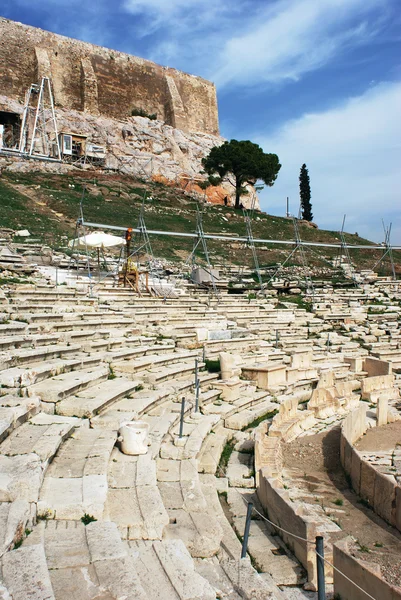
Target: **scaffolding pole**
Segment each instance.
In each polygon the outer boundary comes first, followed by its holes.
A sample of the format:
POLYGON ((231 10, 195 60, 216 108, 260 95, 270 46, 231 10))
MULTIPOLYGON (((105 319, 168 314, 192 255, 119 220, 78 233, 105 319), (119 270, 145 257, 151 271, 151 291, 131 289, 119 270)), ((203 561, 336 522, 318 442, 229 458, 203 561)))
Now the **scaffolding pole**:
POLYGON ((395 282, 396 276, 395 267, 392 250, 393 249, 390 243, 391 232, 392 226, 392 222, 387 228, 382 219, 383 228, 385 237, 384 244, 385 251, 382 256, 375 264, 372 269, 374 271, 376 267, 383 263, 386 256, 388 256, 390 261, 391 269, 392 273, 392 277, 395 282))

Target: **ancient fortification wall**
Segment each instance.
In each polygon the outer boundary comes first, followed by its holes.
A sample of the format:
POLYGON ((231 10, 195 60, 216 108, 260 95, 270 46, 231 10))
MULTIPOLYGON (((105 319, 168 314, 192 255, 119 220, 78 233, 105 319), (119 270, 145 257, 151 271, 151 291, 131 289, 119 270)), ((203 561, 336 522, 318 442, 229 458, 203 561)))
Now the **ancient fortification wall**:
POLYGON ((53 83, 56 106, 120 119, 130 116, 132 108, 141 108, 150 114, 155 113, 159 119, 174 127, 190 132, 203 132, 218 136, 218 116, 215 86, 209 81, 126 54, 72 39, 8 20, 0 17, 0 93, 23 103, 25 93, 30 84, 37 82, 43 76, 50 76, 53 83))

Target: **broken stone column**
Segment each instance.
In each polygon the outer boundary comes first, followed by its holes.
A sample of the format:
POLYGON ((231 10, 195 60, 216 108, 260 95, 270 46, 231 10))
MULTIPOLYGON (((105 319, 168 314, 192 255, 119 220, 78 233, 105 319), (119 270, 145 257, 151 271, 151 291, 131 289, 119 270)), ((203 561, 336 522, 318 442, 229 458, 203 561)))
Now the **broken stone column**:
POLYGON ((377 426, 386 425, 388 421, 388 398, 385 396, 381 396, 378 398, 376 412, 377 426))
POLYGON ((239 362, 239 358, 235 355, 225 352, 219 353, 221 376, 222 380, 227 380, 233 377, 237 376, 237 377, 241 374, 241 370, 238 366, 239 362))

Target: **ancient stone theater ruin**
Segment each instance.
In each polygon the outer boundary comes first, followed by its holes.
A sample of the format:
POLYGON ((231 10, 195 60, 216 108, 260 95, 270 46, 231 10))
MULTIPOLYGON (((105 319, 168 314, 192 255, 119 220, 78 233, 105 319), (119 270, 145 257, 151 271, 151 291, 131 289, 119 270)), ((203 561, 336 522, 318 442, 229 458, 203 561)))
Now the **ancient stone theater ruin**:
MULTIPOLYGON (((401 599, 401 290, 396 253, 388 276, 352 263, 348 254, 325 256, 330 268, 308 266, 300 236, 306 226, 295 223, 294 248, 303 256, 300 266, 262 265, 234 265, 235 244, 255 251, 249 219, 247 238, 227 228, 237 218, 227 206, 212 206, 215 223, 225 231, 224 251, 208 249, 199 207, 190 258, 170 240, 164 254, 156 245, 164 234, 147 231, 147 217, 171 223, 170 194, 177 203, 174 208, 183 222, 189 222, 191 204, 205 194, 193 181, 206 150, 219 142, 215 87, 209 82, 138 58, 0 19, 0 121, 10 137, 0 156, 0 192, 18 214, 18 221, 0 222, 0 600, 296 600, 332 598, 347 600, 392 600, 401 599), (101 161, 60 160, 18 147, 22 122, 26 91, 44 79, 52 84, 58 133, 72 137, 76 148, 83 143, 104 148, 101 161), (135 201, 139 208, 138 224, 115 225, 124 206, 135 201), (72 226, 52 246, 37 224, 40 220, 50 229, 72 226), (85 221, 88 210, 109 219, 102 231, 85 221), (76 224, 69 224, 69 206, 78 211, 76 224)), ((393 256, 386 245, 383 256, 393 256)))

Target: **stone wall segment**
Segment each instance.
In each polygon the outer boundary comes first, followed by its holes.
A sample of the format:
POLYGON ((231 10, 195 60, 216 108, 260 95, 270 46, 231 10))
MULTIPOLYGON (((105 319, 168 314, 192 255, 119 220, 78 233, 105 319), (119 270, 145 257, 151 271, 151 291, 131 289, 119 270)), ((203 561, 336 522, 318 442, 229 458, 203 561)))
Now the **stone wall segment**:
POLYGON ((56 106, 70 110, 85 111, 95 115, 100 114, 112 118, 121 119, 130 116, 132 108, 141 108, 149 114, 156 113, 159 119, 174 127, 190 132, 198 132, 218 135, 218 114, 215 85, 199 77, 158 65, 148 60, 59 35, 9 20, 0 17, 0 89, 2 94, 23 103, 26 90, 42 76, 51 76, 56 106))

